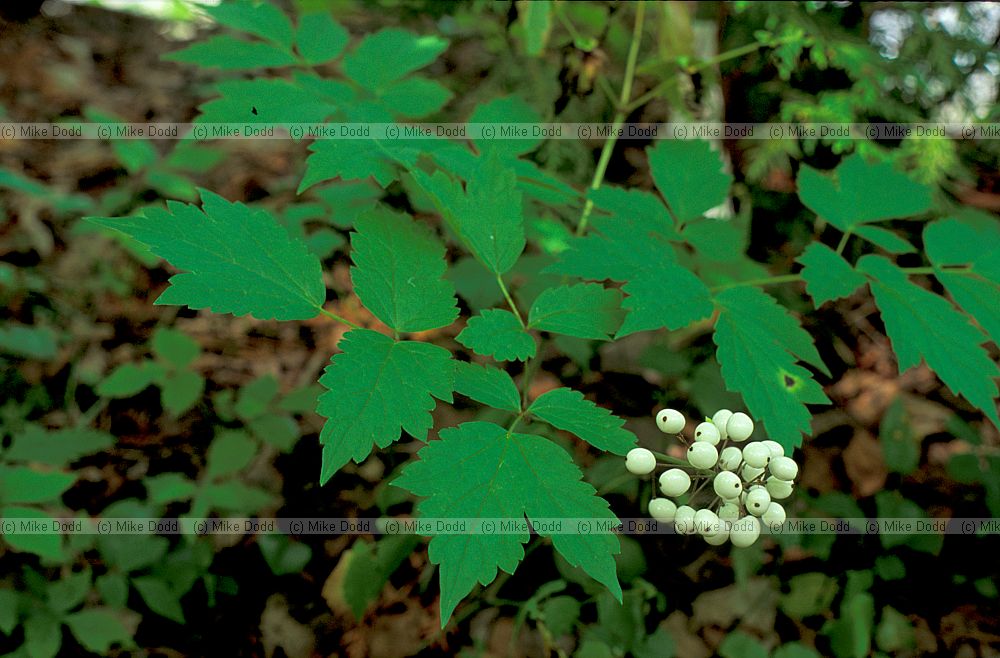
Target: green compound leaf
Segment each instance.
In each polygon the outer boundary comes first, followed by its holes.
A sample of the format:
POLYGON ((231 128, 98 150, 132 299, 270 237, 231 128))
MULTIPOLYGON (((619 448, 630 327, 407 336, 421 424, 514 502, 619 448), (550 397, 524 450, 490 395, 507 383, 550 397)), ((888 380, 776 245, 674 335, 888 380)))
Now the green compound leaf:
POLYGON ((507 372, 496 368, 467 362, 459 362, 455 361, 456 370, 454 387, 455 391, 482 403, 497 409, 519 413, 521 406, 521 400, 516 386, 507 372))
POLYGON ((53 613, 47 610, 38 610, 26 618, 23 623, 24 637, 25 641, 23 646, 25 650, 22 655, 32 658, 55 658, 59 653, 62 643, 62 634, 60 621, 53 613))
POLYGON ((363 87, 371 91, 378 91, 394 81, 433 62, 447 47, 449 42, 445 39, 431 35, 423 36, 399 29, 390 28, 379 31, 364 38, 354 51, 345 56, 343 62, 343 70, 346 75, 363 87))
POLYGON ((169 328, 160 328, 154 332, 151 342, 152 351, 156 357, 168 363, 176 368, 183 368, 189 365, 200 355, 201 351, 198 342, 181 331, 169 328))
MULTIPOLYGON (((508 432, 493 423, 473 422, 440 431, 441 439, 421 448, 420 461, 407 464, 401 476, 392 483, 426 499, 417 506, 421 517, 463 519, 504 518, 523 523, 525 514, 530 518, 579 518, 617 520, 591 485, 581 481, 582 474, 563 449, 543 437, 508 432)), ((518 533, 478 534, 436 534, 430 541, 429 554, 431 563, 440 564, 441 620, 443 628, 460 600, 478 583, 486 586, 496 578, 498 568, 512 574, 524 555, 523 544, 529 540, 529 532, 518 533)), ((622 594, 615 570, 614 556, 621 548, 614 534, 599 531, 592 534, 548 534, 540 527, 540 535, 550 537, 557 551, 573 566, 578 566, 607 587, 621 602, 622 594)))
POLYGON ((664 258, 658 258, 636 273, 622 289, 628 295, 622 305, 628 312, 615 338, 619 338, 641 331, 663 328, 677 329, 709 316, 713 311, 710 291, 697 276, 685 268, 664 258))
POLYGON ((929 257, 936 269, 936 276, 954 300, 982 326, 994 342, 1000 343, 1000 232, 995 223, 973 226, 954 219, 946 219, 929 224, 924 232, 924 243, 929 257), (968 266, 972 271, 964 272, 947 271, 945 266, 968 266))
POLYGON ((970 266, 973 272, 993 281, 1000 281, 1000 229, 993 218, 987 217, 963 220, 952 218, 939 220, 928 225, 924 233, 924 241, 928 257, 936 268, 942 268, 948 266, 970 266))
POLYGON ((258 452, 257 443, 242 430, 223 430, 212 442, 207 450, 205 478, 218 479, 237 473, 249 465, 258 452))
MULTIPOLYGON (((53 560, 61 560, 65 559, 62 543, 62 536, 58 533, 34 534, 6 533, 3 540, 17 550, 29 552, 53 560)), ((50 515, 36 507, 29 507, 14 505, 0 508, 0 519, 16 523, 23 519, 54 519, 50 515)))
POLYGON ((536 351, 535 340, 525 330, 511 312, 500 309, 488 309, 469 319, 467 326, 456 338, 459 343, 478 354, 491 357, 499 361, 514 360, 524 361, 534 356, 536 351))
POLYGON ((97 385, 96 390, 98 394, 105 397, 120 398, 130 397, 138 393, 156 381, 162 378, 165 373, 165 367, 158 363, 150 361, 145 361, 138 364, 125 363, 115 368, 109 375, 97 385))
POLYGON ((88 608, 66 616, 63 620, 69 628, 74 637, 88 650, 103 655, 107 655, 112 645, 118 644, 125 648, 130 648, 135 646, 132 640, 132 634, 118 614, 110 609, 104 608, 88 608))
POLYGON ((344 181, 365 180, 371 176, 383 189, 399 177, 398 167, 408 168, 415 165, 420 155, 420 149, 412 142, 396 142, 361 139, 331 139, 314 142, 309 149, 312 153, 307 159, 306 172, 296 192, 300 194, 317 183, 338 178, 344 181))
POLYGON ((939 271, 936 275, 956 303, 976 320, 994 342, 1000 344, 1000 285, 994 280, 988 280, 975 274, 943 272, 939 271))
POLYGON ((170 278, 171 286, 156 300, 155 304, 174 304, 240 316, 249 314, 258 319, 301 320, 316 317, 325 300, 326 292, 319 261, 301 241, 294 240, 269 212, 251 209, 239 202, 232 203, 207 190, 199 190, 204 207, 168 201, 166 209, 146 208, 144 217, 107 218, 87 217, 87 221, 118 231, 149 247, 151 251, 184 272, 170 278))
POLYGON ((733 178, 722 170, 722 163, 717 152, 712 151, 710 143, 702 140, 660 140, 656 146, 647 150, 651 174, 657 187, 663 195, 677 221, 682 223, 698 218, 710 209, 719 205, 726 200, 733 178))
POLYGON ((405 341, 399 342, 371 330, 359 329, 348 332, 339 344, 343 352, 334 356, 319 381, 328 391, 319 398, 317 412, 328 419, 319 437, 324 449, 320 484, 325 484, 333 474, 351 459, 359 463, 370 454, 374 444, 383 449, 399 438, 402 430, 423 441, 433 422, 430 413, 435 405, 433 397, 451 403, 455 369, 448 350, 431 344, 405 341))
POLYGON ((216 68, 224 70, 239 70, 288 66, 298 63, 296 58, 286 50, 267 43, 243 40, 223 34, 193 44, 185 48, 162 55, 162 60, 191 64, 206 68, 216 68))
POLYGON ((236 0, 231 2, 224 2, 215 6, 207 6, 201 7, 219 24, 269 40, 287 49, 291 47, 293 32, 292 23, 282 11, 272 4, 250 0, 236 0))
POLYGON ((329 61, 336 58, 342 52, 348 41, 349 36, 345 28, 335 21, 327 12, 305 14, 300 17, 295 37, 296 48, 308 64, 313 65, 329 61))
POLYGON ((675 259, 673 247, 663 238, 676 236, 671 219, 664 204, 651 193, 612 187, 607 187, 591 192, 589 196, 595 202, 595 212, 590 223, 591 228, 585 236, 570 238, 568 249, 559 254, 559 260, 545 271, 587 279, 600 280, 629 281, 650 264, 665 259, 671 261, 675 259), (611 216, 596 214, 602 210, 610 212, 611 216))
POLYGON ((412 535, 389 535, 373 543, 360 540, 354 543, 341 559, 345 561, 346 571, 338 592, 357 620, 361 620, 370 604, 377 600, 384 587, 400 564, 410 556, 420 542, 419 537, 412 535))
POLYGON ((522 207, 522 194, 519 190, 515 170, 507 165, 499 151, 492 149, 469 168, 471 172, 464 191, 459 183, 440 171, 430 175, 417 170, 411 172, 415 181, 428 195, 442 216, 476 258, 494 275, 503 274, 513 267, 525 246, 524 221, 522 207))
POLYGON ((865 239, 891 254, 915 253, 916 249, 913 245, 892 231, 876 226, 865 225, 855 226, 853 230, 857 235, 865 239))
POLYGON ((132 579, 132 584, 150 610, 166 618, 181 624, 186 623, 180 598, 167 581, 159 577, 153 576, 141 576, 132 579))
POLYGON ((847 297, 866 282, 865 277, 856 271, 838 254, 822 243, 814 242, 809 245, 797 260, 803 267, 801 274, 805 280, 807 293, 813 298, 816 308, 831 300, 847 297))
POLYGON ((465 199, 460 211, 456 213, 458 230, 474 255, 493 273, 502 274, 513 267, 525 246, 521 192, 517 188, 517 178, 514 170, 505 165, 497 153, 491 151, 481 162, 467 182, 465 199))
MULTIPOLYGON (((651 192, 637 189, 612 186, 608 186, 588 191, 587 197, 594 202, 594 213, 606 213, 601 224, 606 227, 615 226, 623 222, 632 223, 645 232, 654 232, 670 239, 678 239, 678 234, 669 210, 661 198, 651 192)), ((600 221, 600 214, 595 214, 592 221, 600 221)))
POLYGON ((544 290, 535 300, 529 312, 528 327, 565 335, 588 339, 608 340, 621 324, 624 313, 621 309, 622 296, 619 291, 605 288, 596 283, 561 286, 544 290))
POLYGON ((398 332, 418 332, 450 325, 458 316, 454 285, 443 278, 446 270, 445 249, 429 228, 412 220, 409 216, 382 208, 374 208, 355 219, 355 232, 351 236, 353 266, 350 271, 354 289, 366 308, 387 325, 398 332))
POLYGON ((326 98, 312 90, 283 79, 255 79, 251 80, 230 80, 217 83, 214 89, 222 96, 208 101, 200 105, 196 123, 226 123, 236 121, 251 123, 289 122, 320 123, 337 112, 339 103, 334 99, 326 98))
POLYGON ((49 432, 36 425, 28 425, 21 431, 14 435, 11 446, 3 455, 3 460, 7 462, 21 461, 42 463, 59 466, 66 466, 86 455, 100 452, 114 445, 116 439, 108 433, 96 430, 67 428, 49 432))
POLYGON ((65 473, 54 471, 43 472, 27 466, 3 466, 3 479, 0 483, 0 501, 7 503, 35 503, 51 501, 60 497, 76 480, 76 475, 72 473, 65 473))
POLYGON ((769 437, 789 449, 802 444, 802 433, 809 434, 811 415, 805 404, 826 404, 830 402, 817 382, 813 380, 810 372, 796 363, 796 357, 803 358, 799 352, 812 356, 815 351, 811 338, 775 300, 757 288, 739 287, 724 291, 715 298, 721 312, 715 326, 714 341, 717 347, 717 357, 727 389, 741 394, 752 416, 763 421, 769 437))
POLYGON ((617 454, 624 455, 635 446, 637 439, 633 433, 623 428, 624 420, 615 416, 609 411, 584 398, 583 394, 568 388, 557 388, 538 397, 529 408, 528 412, 559 429, 570 432, 599 449, 617 454))
POLYGON ((392 84, 381 93, 380 97, 384 105, 395 114, 408 118, 418 118, 426 116, 442 108, 453 96, 452 92, 438 82, 424 78, 415 76, 392 84))
MULTIPOLYGON (((478 105, 469 118, 468 123, 515 123, 530 124, 542 122, 542 118, 533 107, 522 98, 517 96, 508 96, 494 99, 478 105)), ((474 141, 477 150, 481 153, 488 151, 498 151, 511 157, 530 152, 536 148, 545 140, 540 136, 536 139, 516 139, 502 140, 483 137, 474 141)))
POLYGON ((39 327, 27 326, 10 323, 6 323, 0 327, 0 352, 9 353, 28 358, 42 360, 48 360, 54 358, 57 352, 57 338, 55 332, 46 327, 39 327))
POLYGON ((869 164, 858 153, 844 159, 834 171, 832 177, 804 165, 798 176, 799 196, 803 203, 821 217, 843 231, 848 232, 858 225, 890 219, 910 217, 927 211, 931 206, 932 199, 929 188, 912 180, 896 170, 888 163, 869 164))
POLYGON ((983 412, 1000 428, 1000 422, 994 401, 999 393, 994 378, 1000 376, 1000 369, 981 346, 986 337, 944 299, 909 281, 905 273, 883 257, 868 255, 859 260, 858 269, 870 277, 870 285, 897 358, 900 372, 917 365, 923 359, 951 390, 964 397, 983 412))

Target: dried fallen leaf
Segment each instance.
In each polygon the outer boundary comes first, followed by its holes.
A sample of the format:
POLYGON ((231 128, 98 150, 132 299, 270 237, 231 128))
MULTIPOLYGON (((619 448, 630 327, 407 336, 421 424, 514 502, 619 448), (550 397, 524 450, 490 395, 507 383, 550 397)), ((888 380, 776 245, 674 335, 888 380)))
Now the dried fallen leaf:
POLYGON ((854 484, 854 494, 860 498, 870 496, 883 489, 885 484, 888 472, 883 459, 881 444, 868 432, 861 430, 856 433, 843 453, 843 458, 846 472, 854 484))
POLYGON ((261 640, 264 647, 265 656, 271 658, 279 647, 288 658, 307 658, 313 654, 315 643, 315 637, 308 627, 293 618, 289 612, 287 600, 280 594, 272 594, 268 599, 260 620, 261 640))

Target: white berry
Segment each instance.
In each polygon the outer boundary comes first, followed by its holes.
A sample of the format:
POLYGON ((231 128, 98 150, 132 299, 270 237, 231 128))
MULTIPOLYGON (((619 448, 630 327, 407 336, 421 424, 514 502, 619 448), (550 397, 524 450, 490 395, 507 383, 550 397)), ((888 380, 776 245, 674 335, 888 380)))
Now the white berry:
POLYGON ((767 479, 765 483, 765 487, 773 499, 781 500, 787 498, 792 494, 793 486, 791 482, 777 478, 772 476, 767 479))
POLYGON ((742 548, 751 546, 758 538, 760 534, 760 523, 756 517, 752 516, 746 516, 735 522, 730 531, 730 539, 734 546, 742 548))
POLYGON ((798 473, 798 465, 793 459, 784 456, 780 456, 772 459, 769 465, 769 470, 773 476, 781 480, 789 481, 794 480, 798 473))
POLYGON ((755 480, 767 470, 763 468, 756 468, 748 465, 744 465, 740 472, 744 481, 749 482, 755 480))
POLYGON ((703 441, 697 441, 689 446, 687 453, 687 459, 692 466, 702 469, 708 469, 712 467, 717 463, 719 455, 715 446, 703 441))
POLYGON ((766 488, 759 485, 751 487, 748 491, 745 503, 748 511, 755 516, 761 516, 767 509, 771 502, 771 498, 766 488))
POLYGON ((775 441, 771 440, 764 440, 759 443, 768 447, 770 454, 772 458, 782 456, 784 455, 784 450, 783 446, 779 443, 775 441))
POLYGON ((739 506, 731 502, 726 502, 720 506, 717 515, 720 520, 732 522, 738 520, 740 517, 740 510, 739 506))
POLYGON ((713 512, 707 509, 700 509, 695 513, 694 520, 696 531, 703 535, 712 535, 716 534, 721 530, 719 517, 713 512))
POLYGON ((722 440, 726 440, 728 436, 727 433, 726 428, 728 421, 733 414, 729 409, 721 409, 712 416, 712 423, 716 426, 720 433, 722 440))
POLYGON ((731 471, 735 471, 742 462, 742 452, 737 446, 728 446, 721 451, 719 462, 719 466, 724 470, 731 471))
POLYGON ((660 476, 659 481, 660 489, 664 495, 673 497, 683 495, 689 488, 691 483, 691 479, 688 473, 678 468, 674 468, 665 472, 660 476))
POLYGON ((756 468, 762 468, 766 467, 770 458, 770 453, 767 447, 758 442, 754 442, 744 447, 742 451, 743 459, 747 465, 756 468))
POLYGON ((721 435, 718 429, 713 423, 706 421, 696 426, 694 436, 696 442, 705 442, 715 446, 721 441, 721 435))
POLYGON ((736 412, 728 419, 726 427, 727 435, 729 439, 739 442, 745 441, 753 433, 754 425, 752 420, 745 414, 741 412, 736 412))
POLYGON ((786 519, 786 511, 780 503, 775 502, 771 502, 766 510, 761 516, 761 520, 770 528, 782 525, 786 519))
POLYGON ((721 471, 715 477, 713 481, 713 488, 716 494, 726 500, 734 499, 739 497, 743 490, 742 483, 738 475, 729 471, 721 471))
POLYGON ((640 476, 649 474, 654 470, 656 463, 656 459, 652 452, 644 448, 634 448, 627 453, 626 458, 626 467, 629 472, 640 476))
POLYGON ((652 517, 658 521, 665 522, 669 522, 674 520, 677 509, 676 504, 671 500, 664 498, 655 498, 649 502, 649 512, 652 517))
POLYGON ((659 411, 656 417, 656 421, 659 428, 663 433, 670 434, 677 434, 682 431, 686 423, 684 416, 678 410, 668 408, 659 411))
POLYGON ((695 510, 691 507, 686 505, 681 505, 676 511, 674 520, 676 533, 685 534, 692 534, 695 528, 694 523, 695 510))
POLYGON ((709 535, 703 535, 704 540, 710 545, 717 546, 723 545, 729 538, 729 533, 726 529, 715 534, 709 535))

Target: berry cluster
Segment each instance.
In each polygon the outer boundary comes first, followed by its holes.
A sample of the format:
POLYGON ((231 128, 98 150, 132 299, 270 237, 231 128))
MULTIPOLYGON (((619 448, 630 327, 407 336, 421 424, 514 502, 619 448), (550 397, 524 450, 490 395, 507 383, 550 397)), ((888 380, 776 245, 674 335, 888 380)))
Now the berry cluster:
POLYGON ((685 460, 655 453, 643 448, 634 448, 626 455, 626 467, 631 473, 642 476, 652 474, 658 465, 668 467, 658 479, 659 489, 667 498, 653 498, 649 505, 649 514, 658 521, 673 522, 677 531, 684 534, 700 533, 710 545, 721 545, 728 540, 736 547, 750 547, 759 537, 762 521, 771 529, 784 523, 786 518, 784 507, 776 501, 790 497, 798 470, 797 462, 784 455, 784 448, 774 440, 747 442, 742 448, 735 444, 745 443, 754 431, 754 423, 746 414, 723 409, 695 427, 694 441, 688 442, 681 433, 686 424, 684 416, 675 409, 662 409, 656 416, 657 425, 663 433, 674 435, 688 446, 685 460), (700 498, 707 504, 696 504, 703 491, 707 495, 700 498))

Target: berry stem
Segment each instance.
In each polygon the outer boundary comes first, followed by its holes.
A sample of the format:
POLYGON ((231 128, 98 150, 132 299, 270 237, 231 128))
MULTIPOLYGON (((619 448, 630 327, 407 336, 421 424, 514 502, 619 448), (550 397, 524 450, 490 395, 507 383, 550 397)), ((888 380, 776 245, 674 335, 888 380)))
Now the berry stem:
POLYGON ((690 499, 693 500, 697 494, 701 492, 707 485, 712 479, 705 477, 695 490, 690 494, 690 499))
POLYGON ((652 453, 657 459, 670 464, 682 466, 691 466, 686 460, 655 451, 651 451, 652 453))

